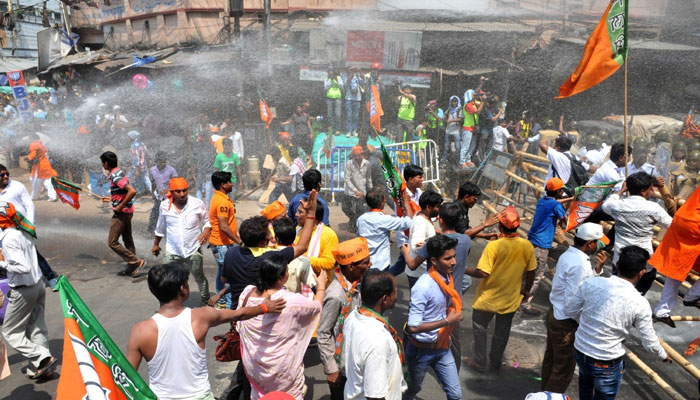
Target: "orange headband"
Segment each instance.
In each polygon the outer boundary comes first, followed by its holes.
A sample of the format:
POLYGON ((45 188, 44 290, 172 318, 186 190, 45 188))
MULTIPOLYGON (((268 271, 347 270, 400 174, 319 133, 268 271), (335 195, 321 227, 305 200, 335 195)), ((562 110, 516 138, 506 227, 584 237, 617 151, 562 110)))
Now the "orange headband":
POLYGON ((179 190, 184 190, 188 188, 187 182, 184 178, 180 177, 175 177, 170 179, 169 184, 169 188, 170 192, 166 195, 169 201, 168 211, 172 205, 173 200, 172 197, 172 191, 179 190))

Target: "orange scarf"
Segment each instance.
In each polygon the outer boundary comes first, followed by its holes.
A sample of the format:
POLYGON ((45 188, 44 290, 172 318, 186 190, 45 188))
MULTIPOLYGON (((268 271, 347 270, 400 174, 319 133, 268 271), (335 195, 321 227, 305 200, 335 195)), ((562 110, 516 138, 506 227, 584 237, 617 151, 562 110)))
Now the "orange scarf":
MULTIPOLYGON (((448 277, 449 284, 445 283, 443 278, 433 266, 429 271, 430 276, 439 286, 443 293, 447 295, 451 299, 451 303, 447 309, 447 314, 449 314, 452 310, 461 312, 462 306, 462 300, 461 296, 454 288, 454 283, 453 278, 450 274, 448 277)), ((450 336, 454 328, 453 324, 440 328, 438 333, 437 348, 442 349, 449 349, 450 345, 450 336)))

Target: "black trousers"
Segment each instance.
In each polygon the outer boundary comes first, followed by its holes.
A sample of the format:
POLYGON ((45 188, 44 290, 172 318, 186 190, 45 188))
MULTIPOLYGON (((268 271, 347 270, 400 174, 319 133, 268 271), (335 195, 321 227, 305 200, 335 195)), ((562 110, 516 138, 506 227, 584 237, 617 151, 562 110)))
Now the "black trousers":
POLYGON ((242 362, 240 360, 229 385, 222 393, 219 397, 219 400, 250 400, 251 396, 251 387, 244 370, 242 362))

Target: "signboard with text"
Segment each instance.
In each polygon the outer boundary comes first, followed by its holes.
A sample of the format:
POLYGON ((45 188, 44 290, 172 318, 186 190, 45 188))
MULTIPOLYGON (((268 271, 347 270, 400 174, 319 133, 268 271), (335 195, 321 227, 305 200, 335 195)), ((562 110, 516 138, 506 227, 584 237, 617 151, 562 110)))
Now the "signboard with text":
POLYGON ((23 122, 28 122, 33 118, 33 114, 31 104, 27 98, 27 92, 24 77, 22 71, 12 71, 7 73, 8 80, 14 96, 18 112, 21 117, 23 122))
POLYGON ((324 29, 310 29, 310 63, 315 64, 331 64, 335 66, 349 66, 368 67, 373 63, 381 63, 386 69, 411 70, 419 69, 422 37, 422 32, 404 31, 365 31, 361 30, 349 31, 344 31, 324 29))

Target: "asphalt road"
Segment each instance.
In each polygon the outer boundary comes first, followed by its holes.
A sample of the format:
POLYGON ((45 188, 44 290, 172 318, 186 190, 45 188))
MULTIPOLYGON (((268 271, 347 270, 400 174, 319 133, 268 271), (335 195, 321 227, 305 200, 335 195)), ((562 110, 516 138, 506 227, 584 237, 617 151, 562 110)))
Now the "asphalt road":
MULTIPOLYGON (((107 247, 106 242, 110 214, 102 212, 98 202, 86 196, 81 196, 82 208, 78 211, 59 203, 37 202, 39 248, 56 270, 67 277, 119 347, 125 351, 130 328, 138 321, 149 317, 159 308, 156 299, 151 295, 143 278, 135 280, 115 275, 124 265, 107 247)), ((518 313, 515 318, 502 369, 499 373, 476 374, 463 365, 460 372, 464 399, 524 399, 528 392, 538 391, 540 383, 540 369, 546 338, 543 316, 531 316, 518 313)), ((26 361, 13 350, 9 348, 9 358, 12 375, 0 383, 0 399, 50 399, 55 398, 58 380, 39 382, 30 380, 21 373, 26 361)), ((626 344, 686 399, 698 399, 697 381, 676 364, 663 364, 641 348, 635 330, 626 344)), ((618 399, 667 399, 663 391, 635 366, 628 362, 618 399)), ((330 399, 317 348, 310 348, 305 355, 306 381, 309 389, 306 399, 330 399)), ((46 321, 49 328, 50 346, 54 356, 61 358, 63 338, 63 320, 58 294, 47 290, 46 321)), ((660 336, 679 352, 699 333, 697 322, 679 322, 676 330, 662 325, 655 325, 660 336)), ((134 221, 137 253, 146 257, 151 266, 159 262, 148 254, 153 238, 144 233, 151 203, 138 204, 134 221)), ((228 383, 236 363, 218 363, 213 356, 214 340, 207 340, 210 379, 214 393, 218 395, 228 383)), ((388 317, 393 325, 400 328, 405 323, 408 306, 408 290, 405 276, 400 276, 399 281, 399 301, 388 317)), ((460 336, 464 354, 470 354, 471 336, 471 303, 478 280, 465 296, 465 317, 460 327, 460 336)), ((444 399, 444 394, 431 372, 426 378, 419 399, 444 399)), ((342 241, 352 236, 341 228, 347 220, 338 206, 332 206, 331 224, 342 241)), ((260 208, 255 201, 243 201, 236 206, 241 220, 258 213, 260 208)), ((207 250, 205 258, 205 272, 212 288, 215 275, 215 261, 207 250)), ((548 286, 543 284, 535 299, 535 305, 544 310, 548 305, 548 286)), ((485 244, 482 240, 476 240, 469 258, 470 266, 475 264, 485 244)), ((673 315, 698 315, 700 310, 689 309, 678 302, 673 315)), ((196 306, 199 298, 195 282, 191 281, 192 292, 188 306, 196 306)), ((658 304, 660 291, 658 285, 647 296, 652 305, 658 304)), ((576 377, 567 394, 573 399, 578 399, 576 377)), ((226 332, 226 326, 211 329, 209 337, 226 332)), ((475 208, 471 217, 476 223, 482 219, 481 211, 475 208)), ((143 377, 148 377, 144 362, 139 371, 143 377)), ((696 366, 700 365, 700 355, 690 359, 696 366)))

